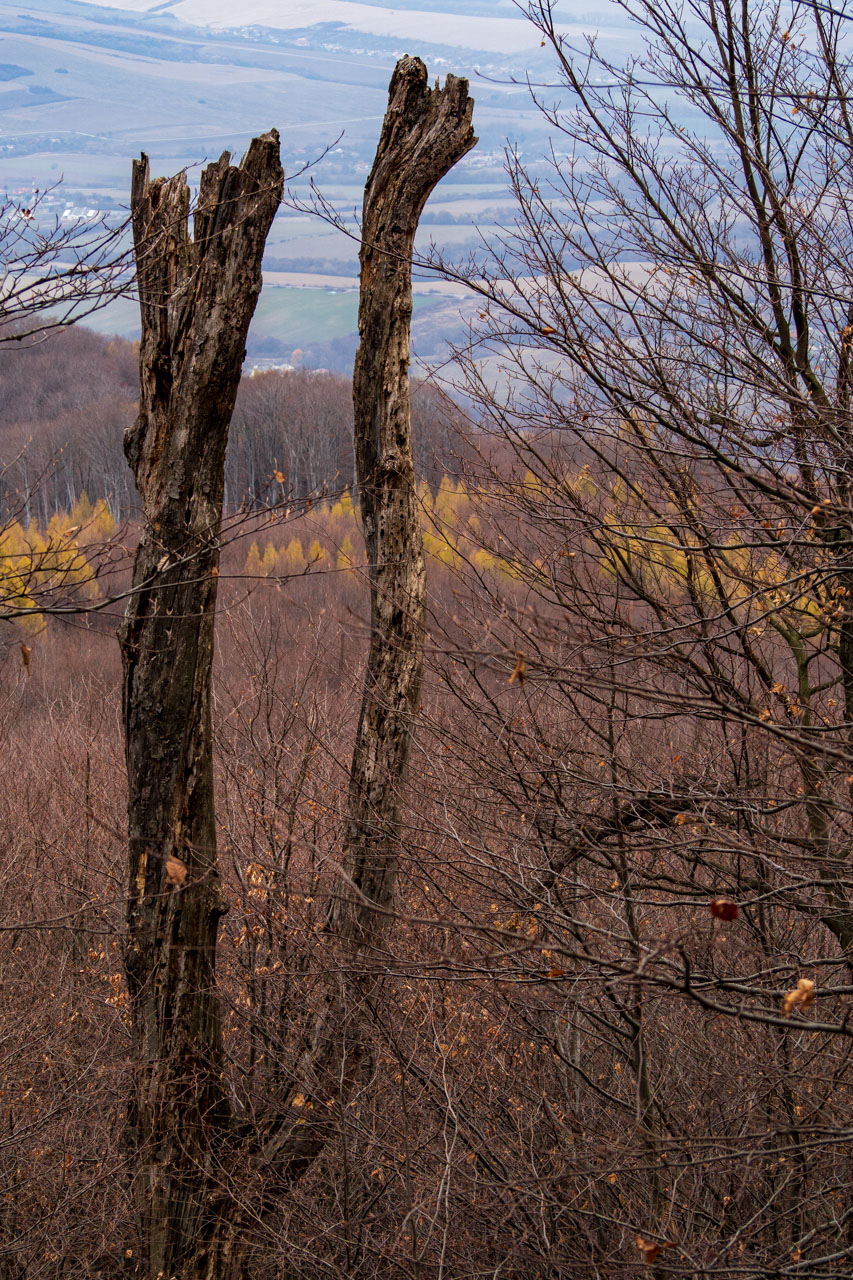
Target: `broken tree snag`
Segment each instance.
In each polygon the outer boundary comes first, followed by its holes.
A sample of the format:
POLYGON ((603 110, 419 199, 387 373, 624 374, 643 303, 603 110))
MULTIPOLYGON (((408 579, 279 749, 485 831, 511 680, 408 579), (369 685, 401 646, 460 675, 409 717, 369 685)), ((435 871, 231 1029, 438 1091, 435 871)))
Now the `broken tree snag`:
POLYGON ((367 940, 382 930, 393 899, 399 843, 399 795, 406 776, 413 722, 419 703, 422 676, 425 603, 424 557, 412 458, 408 372, 412 307, 411 266, 415 235, 424 204, 437 183, 476 143, 472 125, 473 104, 466 80, 449 75, 443 88, 429 89, 426 67, 420 59, 407 57, 398 62, 389 88, 389 104, 364 200, 362 236, 359 335, 353 385, 355 452, 361 517, 367 552, 371 600, 371 632, 365 684, 350 779, 344 885, 332 911, 331 923, 344 938, 367 940))
POLYGON ((328 1100, 349 1096, 365 1054, 364 1009, 380 992, 370 956, 385 932, 392 903, 400 837, 399 793, 405 780, 413 722, 418 706, 422 675, 425 602, 424 560, 411 451, 408 373, 411 309, 411 260, 417 222, 429 193, 444 174, 475 144, 466 82, 449 76, 444 89, 429 90, 424 63, 407 57, 398 64, 391 82, 389 106, 365 196, 359 326, 361 340, 354 375, 356 469, 368 556, 371 597, 371 635, 362 706, 351 770, 344 874, 328 913, 329 963, 307 1019, 301 1050, 290 1074, 288 1091, 257 1119, 251 1139, 242 1146, 241 1159, 253 1179, 254 1195, 232 1214, 233 1236, 247 1235, 258 1220, 274 1220, 280 1209, 281 1189, 296 1182, 322 1152, 337 1128, 328 1100), (368 960, 363 973, 354 962, 358 951, 368 960), (333 944, 346 953, 340 965, 333 944))
POLYGON ((130 994, 135 1081, 129 1118, 143 1277, 217 1280, 225 1273, 211 1261, 216 1228, 205 1211, 218 1190, 216 1149, 229 1119, 222 1077, 222 1045, 215 977, 216 937, 224 905, 217 878, 213 795, 210 696, 225 450, 250 322, 261 287, 261 261, 267 233, 280 203, 283 181, 276 131, 253 140, 241 165, 231 166, 227 152, 202 175, 191 240, 188 229, 189 193, 184 175, 150 181, 146 156, 133 165, 131 204, 142 323, 139 414, 124 443, 143 503, 145 523, 134 566, 133 592, 119 637, 123 663, 123 711, 127 768, 130 872, 125 961, 130 994))
POLYGON ((382 995, 371 954, 381 944, 392 910, 400 840, 400 791, 405 782, 413 724, 419 703, 423 662, 425 591, 424 557, 411 448, 408 370, 412 304, 411 261, 418 218, 433 187, 475 143, 467 82, 449 75, 444 88, 430 90, 423 62, 406 57, 397 64, 389 89, 389 105, 364 200, 359 321, 360 344, 354 371, 355 455, 361 517, 367 547, 371 602, 371 632, 362 703, 351 768, 343 874, 327 914, 329 961, 292 1075, 293 1084, 284 1106, 258 1126, 260 1145, 253 1159, 262 1193, 251 1209, 265 1218, 275 1212, 274 1187, 294 1183, 318 1157, 334 1132, 334 1115, 325 1105, 330 1098, 347 1098, 357 1078, 366 1051, 365 1008, 382 995))

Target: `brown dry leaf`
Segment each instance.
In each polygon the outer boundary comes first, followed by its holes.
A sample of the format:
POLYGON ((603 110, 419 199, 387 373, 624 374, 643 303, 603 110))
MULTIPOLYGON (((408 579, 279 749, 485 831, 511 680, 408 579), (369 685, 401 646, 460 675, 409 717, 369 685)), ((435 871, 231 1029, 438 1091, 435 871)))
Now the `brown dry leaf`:
POLYGON ((645 1240, 641 1235, 637 1235, 635 1239, 636 1246, 642 1254, 644 1263, 649 1264, 655 1261, 664 1250, 677 1247, 671 1242, 666 1242, 659 1244, 645 1240))
POLYGON ((566 971, 564 969, 557 967, 552 967, 547 976, 551 979, 556 979, 565 976, 566 971))
POLYGON ((283 484, 286 482, 286 478, 280 470, 275 470, 274 475, 275 481, 279 484, 283 484))
POLYGON ((726 921, 730 921, 736 919, 739 913, 738 905, 734 901, 720 897, 714 899, 709 905, 709 909, 711 913, 715 918, 726 921))
POLYGON ((815 984, 812 979, 800 978, 797 983, 796 987, 787 992, 783 998, 782 1007, 784 1016, 788 1017, 794 1008, 800 1006, 803 1010, 813 1003, 815 990, 815 984))
POLYGON ((549 336, 557 333, 557 329, 551 326, 542 326, 540 329, 540 333, 544 336, 549 336))
POLYGON ((512 684, 517 680, 521 686, 524 684, 526 677, 526 663, 523 653, 516 651, 516 663, 507 683, 512 684))
POLYGON ((31 664, 32 647, 22 642, 20 648, 23 666, 29 672, 31 664))
POLYGON ((187 865, 179 859, 172 856, 168 856, 165 861, 165 868, 168 882, 173 885, 180 886, 186 882, 188 871, 187 865))
POLYGON ((642 1252, 644 1263, 650 1264, 659 1256, 663 1248, 659 1245, 645 1240, 642 1236, 638 1235, 636 1239, 637 1248, 642 1252))

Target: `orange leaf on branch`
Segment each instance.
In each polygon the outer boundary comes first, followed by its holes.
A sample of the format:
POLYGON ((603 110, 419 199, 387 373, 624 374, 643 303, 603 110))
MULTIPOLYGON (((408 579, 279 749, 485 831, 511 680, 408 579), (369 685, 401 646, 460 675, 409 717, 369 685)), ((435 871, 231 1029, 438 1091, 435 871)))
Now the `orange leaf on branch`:
POLYGON ((804 1009, 810 1006, 814 1002, 815 984, 812 979, 800 978, 797 983, 796 987, 788 991, 783 998, 782 1010, 785 1017, 789 1017, 793 1009, 797 1007, 804 1009))
POLYGON ((643 1257, 643 1263, 648 1264, 653 1263, 665 1249, 670 1249, 676 1247, 674 1243, 670 1242, 658 1243, 648 1241, 640 1235, 637 1235, 635 1239, 636 1246, 640 1251, 643 1257))

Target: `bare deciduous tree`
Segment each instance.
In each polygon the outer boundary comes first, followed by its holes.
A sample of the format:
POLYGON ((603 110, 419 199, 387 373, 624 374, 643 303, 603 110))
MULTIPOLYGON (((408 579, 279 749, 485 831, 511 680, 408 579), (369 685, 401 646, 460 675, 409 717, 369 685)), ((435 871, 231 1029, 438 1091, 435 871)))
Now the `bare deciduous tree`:
MULTIPOLYGON (((527 1184, 563 1238, 560 1267, 632 1275, 637 1264, 715 1275, 769 1275, 792 1264, 831 1277, 848 1265, 849 1217, 838 1217, 834 1188, 849 1177, 838 1097, 849 1097, 849 1018, 853 900, 850 869, 853 690, 851 631, 850 401, 851 265, 848 5, 623 3, 645 44, 626 68, 607 58, 604 40, 578 57, 557 29, 550 0, 526 6, 555 58, 555 85, 536 91, 556 138, 546 175, 509 157, 519 223, 497 243, 483 305, 482 347, 460 355, 480 414, 480 465, 469 477, 477 521, 455 534, 469 561, 468 625, 448 609, 444 680, 467 710, 471 739, 460 748, 455 724, 443 749, 463 762, 447 832, 471 881, 495 883, 495 912, 504 929, 542 939, 555 991, 552 1023, 520 994, 511 1002, 519 1038, 545 1024, 562 1080, 559 1115, 572 1117, 576 1180, 561 1170, 558 1115, 544 1168, 566 1178, 594 1220, 575 1236, 532 1171, 527 1184), (767 1087, 749 1123, 741 1100, 760 1078, 767 1087), (479 795, 476 825, 462 810, 479 795)), ((524 972, 523 945, 507 938, 504 963, 524 972)))

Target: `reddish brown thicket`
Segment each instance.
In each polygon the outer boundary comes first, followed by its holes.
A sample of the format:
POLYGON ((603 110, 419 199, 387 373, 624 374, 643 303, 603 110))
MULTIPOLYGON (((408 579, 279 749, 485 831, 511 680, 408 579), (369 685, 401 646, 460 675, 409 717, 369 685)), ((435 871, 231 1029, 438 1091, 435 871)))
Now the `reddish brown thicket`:
POLYGON ((558 1231, 548 1261, 570 1273, 627 1267, 625 1252, 667 1274, 841 1274, 849 1264, 849 1220, 839 1215, 849 1094, 853 895, 850 867, 851 802, 850 247, 844 168, 853 140, 843 111, 851 76, 844 35, 848 11, 802 4, 790 29, 771 6, 719 3, 686 32, 676 4, 631 6, 648 44, 641 73, 609 64, 604 51, 578 62, 557 32, 551 3, 530 4, 565 97, 543 108, 560 139, 546 180, 510 163, 521 222, 496 248, 491 282, 471 281, 485 296, 483 349, 459 354, 483 427, 502 442, 470 472, 478 550, 464 527, 469 591, 442 621, 444 710, 442 772, 457 779, 445 824, 449 859, 474 890, 488 881, 503 942, 491 952, 529 994, 515 999, 507 1023, 562 1063, 565 1092, 544 1091, 539 1207, 558 1231), (546 1187, 552 1173, 588 1230, 569 1231, 546 1187), (602 161, 589 167, 561 160, 589 146, 602 161), (573 1158, 568 1168, 555 1119, 571 1129, 573 1158), (476 357, 502 349, 501 380, 476 357), (553 1007, 532 997, 551 988, 553 1007))
MULTIPOLYGON (((519 1276, 591 1274, 605 1257, 612 1274, 632 1278, 642 1257, 634 1237, 680 1245, 660 1256, 671 1273, 691 1275, 697 1254, 718 1275, 758 1274, 828 1218, 843 1227, 846 1163, 843 1144, 850 1056, 839 1038, 808 1030, 841 996, 812 964, 818 1000, 784 1020, 782 1004, 819 925, 795 914, 778 865, 779 846, 731 817, 730 767, 709 726, 694 734, 686 718, 626 723, 617 697, 570 697, 540 665, 573 667, 572 651, 546 636, 527 650, 525 682, 508 683, 519 642, 499 644, 474 669, 457 660, 426 680, 425 717, 415 748, 396 923, 386 946, 387 1001, 362 1007, 373 1055, 348 1106, 336 1107, 325 1156, 289 1193, 276 1225, 247 1216, 246 1234, 257 1276, 286 1258, 291 1274, 430 1275, 451 1257, 461 1269, 507 1264, 519 1276), (699 997, 724 1003, 719 1013, 662 987, 653 971, 641 993, 642 1027, 655 1130, 643 1133, 632 1037, 637 941, 643 955, 688 956, 699 997), (712 1261, 722 1241, 752 1223, 736 1262, 712 1261), (689 785, 676 794, 662 789, 664 767, 678 755, 689 785), (763 996, 729 988, 734 968, 756 972, 763 996), (722 895, 740 904, 737 920, 714 919, 709 903, 722 895), (756 897, 752 868, 764 869, 768 887, 756 897), (754 1009, 771 1015, 763 1024, 742 1017, 754 1009), (602 790, 628 808, 602 807, 602 790)), ((127 1069, 126 997, 118 951, 125 891, 118 875, 124 778, 117 770, 119 674, 108 643, 53 623, 34 649, 31 674, 6 664, 3 799, 4 828, 3 971, 5 1170, 15 1189, 2 1224, 3 1263, 33 1277, 70 1276, 121 1276, 127 1225, 121 1116, 127 1069)), ((363 659, 365 592, 356 575, 322 571, 281 585, 263 581, 248 600, 238 584, 223 599, 215 699, 223 886, 230 903, 219 960, 226 1054, 236 1068, 234 1106, 248 1121, 288 1076, 323 967, 325 906, 337 883, 329 858, 344 830, 349 749, 357 718, 356 674, 363 659)), ((441 562, 430 562, 433 607, 499 625, 508 608, 530 629, 529 586, 496 575, 494 613, 441 562)), ((786 780, 756 736, 751 794, 783 794, 786 780)))

